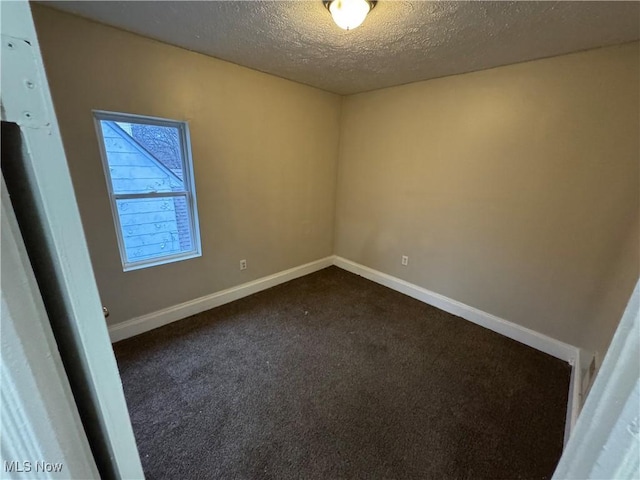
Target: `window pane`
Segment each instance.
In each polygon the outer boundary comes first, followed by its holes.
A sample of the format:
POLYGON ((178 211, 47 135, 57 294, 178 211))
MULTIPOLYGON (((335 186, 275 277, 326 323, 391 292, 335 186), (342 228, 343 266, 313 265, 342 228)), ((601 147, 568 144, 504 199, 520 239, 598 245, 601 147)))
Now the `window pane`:
POLYGON ((131 123, 132 137, 165 166, 170 170, 181 180, 183 179, 183 173, 182 150, 180 142, 180 136, 178 128, 173 127, 131 123))
POLYGON ((191 225, 188 206, 186 197, 173 197, 173 201, 177 226, 179 242, 181 250, 185 251, 189 251, 193 249, 193 245, 191 237, 191 225))
POLYGON ((123 199, 116 200, 117 208, 121 226, 126 258, 129 263, 157 258, 192 251, 193 245, 186 196, 170 197, 123 199))
POLYGON ((100 120, 107 160, 110 173, 113 192, 117 194, 184 191, 183 172, 179 130, 174 127, 157 126, 127 122, 120 122, 100 120))
POLYGON ((125 271, 201 256, 194 184, 190 172, 192 165, 188 144, 183 143, 188 137, 188 126, 184 122, 110 112, 95 112, 103 163, 111 189, 110 199, 114 212, 118 219, 118 241, 125 271))

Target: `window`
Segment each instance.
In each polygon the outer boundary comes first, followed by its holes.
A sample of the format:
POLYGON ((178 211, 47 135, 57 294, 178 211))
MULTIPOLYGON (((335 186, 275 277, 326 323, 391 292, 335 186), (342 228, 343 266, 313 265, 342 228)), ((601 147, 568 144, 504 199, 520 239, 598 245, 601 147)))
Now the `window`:
POLYGON ((94 116, 117 235, 118 243, 124 271, 153 266, 200 256, 201 254, 194 181, 187 123, 183 122, 125 114, 94 111, 94 116))

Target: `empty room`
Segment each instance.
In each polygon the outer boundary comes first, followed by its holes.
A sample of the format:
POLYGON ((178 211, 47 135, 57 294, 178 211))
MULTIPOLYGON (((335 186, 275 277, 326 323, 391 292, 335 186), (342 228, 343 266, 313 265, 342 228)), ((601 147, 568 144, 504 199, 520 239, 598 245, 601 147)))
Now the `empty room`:
POLYGON ((636 478, 640 477, 638 281, 640 266, 640 2, 499 2, 311 0, 307 1, 106 1, 2 2, 2 306, 3 404, 2 478, 22 478, 17 472, 46 473, 46 478, 291 479, 493 479, 636 478))

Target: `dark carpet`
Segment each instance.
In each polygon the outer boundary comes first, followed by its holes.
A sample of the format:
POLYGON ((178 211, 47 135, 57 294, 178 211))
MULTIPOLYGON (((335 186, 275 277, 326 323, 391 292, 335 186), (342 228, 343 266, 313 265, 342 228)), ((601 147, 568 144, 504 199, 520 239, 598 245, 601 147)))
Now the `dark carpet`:
POLYGON ((549 479, 561 454, 570 372, 569 364, 333 266, 324 270, 114 345, 145 475, 150 479, 447 479, 549 479))

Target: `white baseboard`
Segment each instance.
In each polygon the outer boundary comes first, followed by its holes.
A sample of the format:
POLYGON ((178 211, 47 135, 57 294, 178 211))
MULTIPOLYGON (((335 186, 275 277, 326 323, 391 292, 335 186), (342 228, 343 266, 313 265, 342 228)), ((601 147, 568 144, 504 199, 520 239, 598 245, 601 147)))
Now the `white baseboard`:
POLYGON ((580 349, 535 331, 503 319, 403 280, 378 271, 341 257, 334 256, 334 265, 428 304, 469 321, 571 364, 572 369, 567 407, 567 412, 565 428, 565 445, 576 422, 581 406, 581 378, 580 349))
POLYGON ((576 358, 570 362, 572 366, 569 389, 567 408, 565 425, 564 446, 566 446, 570 436, 571 432, 575 426, 579 414, 581 409, 582 401, 582 376, 581 357, 582 353, 580 349, 576 349, 576 358))
POLYGON ((331 256, 187 302, 129 320, 109 327, 109 335, 113 343, 145 332, 184 318, 239 299, 333 265, 368 279, 493 331, 562 360, 566 361, 572 365, 565 434, 565 443, 574 426, 581 407, 581 380, 580 349, 542 334, 400 279, 338 256, 331 256))
POLYGON ((452 314, 467 320, 574 365, 579 358, 578 348, 472 307, 398 278, 378 271, 339 256, 330 256, 237 286, 119 323, 108 327, 112 342, 128 338, 178 320, 247 296, 333 265, 373 281, 452 314))
POLYGON ((233 301, 320 270, 333 264, 333 255, 319 260, 296 267, 237 286, 186 302, 122 322, 109 327, 109 334, 112 342, 116 342, 148 331, 187 317, 233 301))
POLYGON ((575 361, 577 355, 577 348, 573 346, 527 328, 516 324, 444 296, 403 280, 356 263, 336 255, 334 259, 334 265, 361 276, 452 314, 474 323, 567 362, 575 361))

